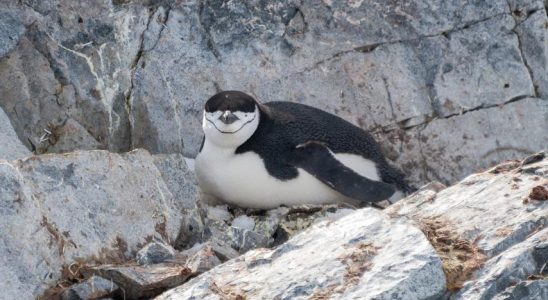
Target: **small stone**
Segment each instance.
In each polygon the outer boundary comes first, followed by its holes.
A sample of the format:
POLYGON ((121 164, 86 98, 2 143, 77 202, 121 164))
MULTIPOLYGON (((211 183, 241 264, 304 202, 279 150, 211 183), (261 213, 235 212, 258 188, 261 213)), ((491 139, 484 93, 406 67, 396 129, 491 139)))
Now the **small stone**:
POLYGON ((205 228, 204 221, 200 210, 196 205, 191 209, 183 209, 183 213, 180 228, 180 230, 175 242, 175 247, 178 249, 184 249, 188 248, 197 243, 203 242, 204 238, 204 232, 205 228))
POLYGON ((83 282, 73 285, 63 292, 61 296, 63 300, 77 300, 98 299, 102 299, 111 296, 118 290, 118 286, 112 281, 103 278, 98 276, 93 276, 83 282))
POLYGON ((233 217, 228 210, 228 206, 226 205, 219 205, 215 206, 208 206, 207 209, 207 218, 211 220, 218 221, 228 221, 233 218, 233 217))
POLYGON ((186 266, 192 270, 193 274, 197 275, 205 272, 220 264, 221 264, 221 260, 218 258, 210 245, 203 248, 196 253, 187 260, 186 266))
POLYGON ((105 265, 84 270, 81 272, 86 276, 91 276, 93 275, 100 276, 113 281, 124 291, 117 294, 117 298, 134 299, 148 298, 153 297, 170 288, 175 287, 183 283, 192 275, 192 271, 185 266, 179 264, 169 263, 151 265, 144 266, 124 265, 105 265))
POLYGON ((228 237, 231 238, 231 244, 232 248, 236 249, 240 253, 244 253, 252 249, 264 247, 268 247, 270 239, 270 237, 261 234, 253 231, 237 228, 231 227, 228 233, 228 237))
POLYGON ((189 257, 189 259, 205 249, 211 249, 218 258, 223 262, 236 257, 240 255, 238 252, 224 242, 213 239, 203 243, 197 243, 189 249, 183 251, 180 253, 184 256, 189 257))
POLYGON ((522 166, 535 163, 543 160, 546 156, 546 152, 542 151, 540 152, 539 152, 529 156, 522 160, 521 164, 522 166))
POLYGON ((210 243, 213 250, 216 254, 223 262, 237 257, 240 255, 238 252, 224 242, 216 240, 214 240, 207 243, 210 243))
POLYGON ((145 265, 154 264, 165 262, 168 260, 174 259, 175 255, 175 250, 170 246, 163 243, 157 242, 151 242, 141 249, 137 254, 137 259, 136 257, 137 262, 141 265, 145 265))
POLYGON ((232 227, 239 228, 247 230, 253 230, 255 226, 255 221, 250 217, 246 215, 242 215, 240 216, 239 216, 232 221, 232 227))

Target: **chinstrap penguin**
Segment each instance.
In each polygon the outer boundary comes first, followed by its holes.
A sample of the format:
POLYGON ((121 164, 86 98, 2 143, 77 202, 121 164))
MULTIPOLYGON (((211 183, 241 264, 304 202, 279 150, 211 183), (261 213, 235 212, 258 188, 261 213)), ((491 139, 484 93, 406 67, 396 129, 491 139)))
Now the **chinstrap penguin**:
POLYGON ((336 203, 340 201, 362 206, 368 203, 374 203, 412 191, 402 173, 388 164, 374 138, 368 133, 337 116, 306 105, 289 102, 271 102, 260 104, 251 96, 239 91, 224 91, 213 96, 206 102, 203 114, 203 129, 205 136, 196 159, 195 168, 199 185, 204 193, 230 204, 246 208, 268 209, 283 205, 336 203))

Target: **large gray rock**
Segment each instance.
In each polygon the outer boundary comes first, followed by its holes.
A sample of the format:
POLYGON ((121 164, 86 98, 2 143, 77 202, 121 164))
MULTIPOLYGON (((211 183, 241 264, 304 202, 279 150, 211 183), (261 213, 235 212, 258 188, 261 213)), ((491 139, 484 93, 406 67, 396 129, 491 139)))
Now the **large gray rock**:
POLYGON ((158 33, 152 45, 143 49, 143 53, 136 65, 134 79, 134 89, 130 99, 132 121, 132 147, 144 147, 154 153, 174 153, 184 151, 185 155, 195 156, 201 139, 201 111, 206 99, 215 93, 218 74, 215 57, 208 49, 205 29, 201 26, 198 14, 198 4, 193 1, 167 11, 162 8, 158 9, 146 32, 145 36, 154 36, 150 31, 158 33))
POLYGON ((196 205, 200 198, 200 192, 196 180, 194 172, 188 167, 183 156, 180 154, 160 154, 156 155, 153 155, 154 162, 159 171, 164 181, 178 203, 179 203, 186 209, 192 209, 196 207, 196 205))
POLYGON ((509 247, 526 239, 528 235, 537 230, 546 226, 548 219, 548 201, 529 200, 531 192, 535 187, 545 185, 546 175, 539 175, 530 172, 536 172, 540 174, 548 169, 548 157, 539 162, 521 167, 518 162, 514 162, 509 166, 515 169, 508 171, 499 171, 495 169, 469 176, 459 183, 432 195, 421 195, 417 197, 411 197, 394 205, 387 209, 387 213, 396 216, 409 216, 417 220, 441 217, 453 225, 456 231, 465 238, 472 241, 489 256, 497 255, 509 247))
MULTIPOLYGON (((546 11, 543 7, 528 16, 523 22, 516 26, 515 31, 520 40, 520 45, 524 61, 529 70, 538 97, 548 99, 548 31, 546 27, 547 17, 546 11)), ((523 15, 527 14, 529 10, 524 10, 523 15)))
POLYGON ((334 222, 321 222, 294 237, 286 243, 272 250, 262 249, 255 250, 215 268, 175 289, 166 292, 155 299, 217 299, 245 297, 256 299, 278 299, 339 298, 386 299, 401 298, 434 299, 445 293, 445 278, 441 266, 441 262, 434 250, 421 231, 405 222, 390 220, 379 211, 372 209, 363 209, 334 222))
MULTIPOLYGON (((142 147, 154 153, 182 153, 186 156, 196 155, 202 136, 200 128, 202 104, 220 89, 241 89, 254 95, 261 101, 287 100, 309 104, 336 114, 367 130, 373 130, 382 142, 388 157, 409 173, 416 185, 439 179, 448 184, 499 159, 514 158, 543 149, 543 139, 531 139, 524 148, 509 145, 524 138, 518 130, 501 136, 497 124, 479 128, 469 126, 484 119, 482 113, 466 116, 466 122, 455 124, 451 119, 459 114, 485 110, 492 119, 505 119, 507 110, 496 111, 495 107, 532 97, 547 100, 546 82, 547 40, 543 27, 547 20, 543 0, 439 1, 414 0, 405 2, 365 1, 229 1, 88 1, 50 0, 46 1, 3 1, 0 5, 4 22, 10 29, 6 40, 10 54, 0 58, 0 105, 9 116, 20 139, 29 149, 36 148, 37 153, 96 148, 120 151, 142 147), (442 131, 431 143, 418 141, 426 136, 420 133, 425 124, 469 136, 489 135, 487 145, 462 151, 457 148, 448 148, 434 160, 423 159, 456 139, 442 131), (79 130, 62 127, 71 119, 79 130), (63 132, 64 137, 50 136, 47 132, 63 132), (461 157, 466 163, 455 163, 461 157)), ((544 107, 523 111, 538 120, 544 107)), ((526 129, 538 125, 521 122, 526 129)))
POLYGON ((26 157, 33 154, 21 143, 16 134, 14 130, 8 117, 0 107, 0 140, 2 144, 0 148, 0 159, 13 160, 26 157))
MULTIPOLYGON (((539 279, 540 286, 536 287, 530 287, 531 283, 526 282, 529 276, 539 273, 541 268, 546 264, 546 260, 539 261, 535 259, 535 246, 548 242, 548 229, 544 229, 528 238, 527 240, 514 246, 502 253, 488 260, 477 275, 474 280, 465 285, 463 289, 453 298, 456 299, 495 299, 498 293, 500 294, 498 299, 546 299, 541 295, 548 295, 547 279, 539 279)), ((544 249, 544 254, 548 253, 548 249, 544 249)))
POLYGON ((480 107, 505 103, 518 97, 535 96, 534 88, 523 60, 520 54, 518 37, 511 31, 515 25, 514 19, 507 14, 473 25, 465 29, 450 33, 447 38, 447 47, 443 50, 445 55, 441 59, 434 83, 435 99, 435 104, 440 116, 444 117, 480 107))
POLYGON ((510 300, 535 299, 541 300, 548 298, 548 280, 534 280, 528 281, 521 282, 514 287, 509 288, 509 290, 492 299, 499 300, 503 300, 501 299, 510 300))
POLYGON ((414 182, 426 182, 434 180, 449 184, 472 173, 485 169, 502 161, 519 158, 543 149, 548 145, 548 137, 545 133, 548 128, 548 100, 533 98, 526 98, 505 105, 473 111, 447 118, 434 120, 424 125, 414 127, 406 131, 395 130, 384 136, 378 135, 389 156, 395 159, 397 165, 401 166, 414 182))
MULTIPOLYGON (((190 3, 172 8, 162 33, 154 48, 141 57, 144 67, 136 69, 137 88, 132 106, 139 115, 151 115, 147 119, 153 122, 147 131, 137 127, 133 136, 142 136, 143 143, 135 144, 157 151, 176 151, 181 137, 186 141, 184 150, 187 155, 195 155, 200 139, 201 110, 206 99, 218 89, 241 89, 256 95, 260 101, 287 100, 311 104, 340 115, 367 129, 396 126, 401 121, 408 127, 423 122, 437 113, 445 116, 466 109, 501 103, 519 96, 534 96, 533 87, 519 53, 518 40, 511 30, 515 23, 513 17, 503 14, 509 9, 506 1, 476 2, 463 7, 455 2, 434 4, 417 1, 407 5, 393 4, 379 6, 374 2, 320 2, 316 3, 285 1, 272 5, 266 1, 253 4, 238 1, 225 4, 212 2, 203 4, 190 3), (157 131, 159 127, 172 128, 162 135, 148 139, 147 132, 157 131), (166 101, 153 101, 153 94, 147 92, 151 86, 155 86, 156 96, 166 101), (168 49, 187 49, 185 56, 168 49), (189 91, 189 86, 200 87, 200 92, 189 91), (176 131, 183 119, 186 126, 176 131), (175 76, 182 73, 190 75, 185 78, 175 76), (207 73, 207 79, 201 77, 200 73, 207 73), (447 40, 454 33, 456 38, 447 40), (187 28, 197 28, 189 32, 187 28)), ((160 31, 149 26, 149 31, 160 31)))
POLYGON ((0 245, 2 277, 3 290, 8 294, 16 294, 37 296, 61 277, 63 266, 68 266, 75 262, 113 263, 129 259, 148 240, 155 237, 168 241, 174 241, 179 229, 182 207, 173 197, 155 166, 153 159, 146 151, 141 150, 122 155, 100 151, 78 152, 67 154, 34 156, 24 160, 0 163, 0 245))
POLYGON ((489 299, 520 281, 526 280, 529 276, 539 274, 548 257, 547 246, 548 202, 538 195, 538 190, 546 191, 548 179, 548 158, 544 152, 523 161, 511 161, 493 168, 487 171, 469 176, 457 184, 442 190, 425 188, 385 210, 391 217, 399 219, 403 217, 413 219, 427 234, 443 261, 449 288, 455 290, 462 289, 455 297, 459 299, 489 299))
POLYGON ((24 24, 15 16, 8 12, 0 10, 0 27, 2 29, 0 33, 0 58, 4 57, 7 54, 16 46, 21 36, 24 34, 25 30, 24 24))
POLYGON ((35 146, 40 153, 47 152, 52 142, 40 142, 45 129, 50 131, 62 125, 70 117, 83 126, 102 147, 117 151, 127 150, 131 147, 129 118, 126 100, 132 89, 131 70, 140 48, 141 34, 146 27, 149 17, 146 7, 140 4, 116 6, 110 1, 78 2, 62 0, 59 1, 31 1, 17 6, 17 2, 4 1, 0 6, 18 17, 27 29, 9 56, 0 59, 0 104, 12 120, 18 136, 28 147, 35 146))

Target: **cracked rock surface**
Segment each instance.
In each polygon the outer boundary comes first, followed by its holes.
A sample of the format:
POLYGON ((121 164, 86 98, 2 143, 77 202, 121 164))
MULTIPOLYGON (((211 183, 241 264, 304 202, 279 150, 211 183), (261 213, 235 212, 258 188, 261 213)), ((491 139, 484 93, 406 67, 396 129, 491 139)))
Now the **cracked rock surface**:
POLYGON ((548 20, 545 0, 490 0, 486 1, 396 0, 301 1, 125 0, 76 1, 70 0, 0 1, 0 289, 8 299, 116 297, 174 299, 327 299, 331 298, 490 299, 548 298, 547 273, 548 160, 545 153, 517 160, 546 148, 548 141, 548 20), (229 89, 244 90, 262 101, 295 101, 331 112, 374 134, 388 159, 407 173, 415 186, 438 180, 383 211, 368 208, 359 210, 335 205, 282 207, 264 212, 204 203, 192 171, 192 159, 200 146, 202 110, 205 101, 216 92, 229 89), (143 247, 154 241, 163 247, 143 247))
POLYGON ((20 299, 38 295, 57 281, 67 267, 83 258, 88 262, 103 263, 121 262, 134 255, 141 246, 155 237, 169 242, 175 240, 178 233, 182 210, 181 204, 172 195, 154 164, 152 156, 142 149, 122 155, 98 150, 65 154, 51 154, 31 157, 13 162, 0 161, 0 225, 2 233, 0 237, 1 268, 6 271, 8 280, 1 283, 2 289, 21 295, 20 299))
POLYGON ((218 299, 243 297, 257 299, 307 299, 352 298, 373 299, 411 298, 426 299, 440 297, 445 291, 445 279, 441 266, 441 261, 430 244, 421 231, 404 222, 392 221, 381 212, 368 207, 334 222, 322 222, 295 236, 287 242, 272 250, 261 249, 248 252, 244 255, 228 262, 156 298, 157 299, 180 299, 205 298, 218 299), (402 243, 412 245, 414 247, 402 247, 402 243))
POLYGON ((14 130, 8 117, 0 107, 0 139, 2 142, 2 146, 0 149, 0 159, 13 160, 31 155, 31 152, 21 143, 16 134, 14 130))
POLYGON ((548 128, 548 35, 545 2, 541 0, 437 1, 307 1, 295 0, 273 1, 212 1, 206 0, 118 1, 1 1, 0 22, 5 29, 0 35, 0 106, 8 116, 21 142, 33 153, 66 152, 78 149, 107 149, 116 153, 142 147, 155 154, 181 153, 187 157, 195 157, 201 141, 201 112, 204 102, 217 91, 231 89, 244 90, 263 102, 281 100, 309 104, 336 114, 365 129, 375 133, 389 159, 409 174, 417 186, 433 180, 452 183, 471 173, 505 159, 513 159, 539 151, 548 143, 547 136, 535 133, 548 128), (520 131, 498 130, 507 117, 520 131), (524 143, 524 130, 537 137, 524 143), (510 112, 518 107, 520 113, 510 116, 510 112), (457 146, 455 137, 466 142, 457 146))
POLYGON ((231 298, 284 299, 319 299, 342 298, 389 299, 393 298, 434 299, 449 297, 456 299, 486 299, 546 294, 547 233, 548 197, 548 159, 544 151, 523 160, 508 161, 484 172, 471 175, 457 184, 446 188, 441 183, 432 183, 384 210, 366 208, 357 210, 334 206, 310 206, 282 207, 268 211, 256 211, 202 203, 193 188, 193 176, 181 155, 152 155, 141 149, 121 155, 100 150, 60 154, 43 154, 13 161, 0 160, 0 253, 1 287, 6 295, 21 299, 56 299, 56 295, 96 293, 93 280, 106 283, 101 294, 132 298, 161 296, 157 299, 231 298), (184 179, 180 187, 168 182, 171 177, 184 179))

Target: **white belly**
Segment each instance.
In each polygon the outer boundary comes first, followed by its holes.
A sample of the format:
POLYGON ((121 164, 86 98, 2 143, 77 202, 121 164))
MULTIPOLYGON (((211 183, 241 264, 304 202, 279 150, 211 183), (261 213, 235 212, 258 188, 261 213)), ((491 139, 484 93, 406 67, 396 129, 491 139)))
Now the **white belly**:
MULTIPOLYGON (((267 171, 260 156, 252 152, 248 152, 241 154, 233 154, 233 150, 223 149, 213 146, 206 141, 202 150, 196 158, 195 166, 198 182, 204 193, 209 194, 227 203, 242 207, 259 208, 273 208, 281 205, 318 204, 334 203, 347 198, 324 184, 313 176, 302 169, 298 169, 298 176, 294 179, 283 181, 271 176, 267 171)), ((374 180, 380 180, 374 163, 356 155, 344 154, 335 154, 336 158, 359 174, 374 180)))

